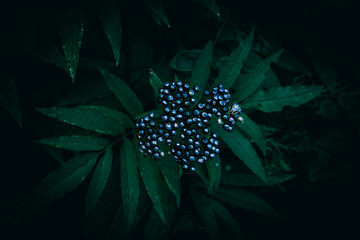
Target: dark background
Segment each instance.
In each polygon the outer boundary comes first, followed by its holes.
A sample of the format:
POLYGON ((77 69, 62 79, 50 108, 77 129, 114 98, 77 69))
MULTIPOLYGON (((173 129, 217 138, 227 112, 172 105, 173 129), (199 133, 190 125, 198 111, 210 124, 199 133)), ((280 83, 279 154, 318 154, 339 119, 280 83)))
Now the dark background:
MULTIPOLYGON (((2 66, 9 69, 13 75, 18 91, 23 120, 23 128, 19 127, 16 123, 4 110, 0 109, 1 121, 1 217, 5 230, 3 239, 35 238, 40 239, 82 239, 84 224, 82 212, 87 183, 83 184, 74 192, 62 199, 48 206, 34 218, 14 231, 10 229, 10 222, 16 213, 21 203, 38 182, 50 171, 59 166, 44 149, 33 141, 46 134, 47 130, 58 127, 56 122, 47 120, 33 109, 50 106, 72 87, 70 78, 61 70, 43 62, 4 38, 0 38, 0 46, 2 66)), ((342 146, 327 165, 333 174, 331 178, 313 182, 309 180, 306 164, 316 155, 310 153, 294 156, 292 168, 298 177, 284 184, 285 192, 275 186, 262 192, 263 196, 285 219, 281 221, 244 211, 232 209, 248 239, 323 239, 333 237, 344 239, 355 239, 358 234, 357 228, 359 224, 357 210, 358 201, 359 133, 359 108, 352 107, 349 111, 343 112, 331 119, 317 117, 305 121, 303 127, 315 138, 324 134, 331 129, 336 129, 341 133, 341 137, 333 142, 334 147, 342 146)), ((229 16, 234 22, 254 24, 264 36, 278 42, 303 63, 313 74, 313 82, 324 84, 311 56, 320 55, 322 60, 316 59, 329 71, 335 71, 337 81, 352 91, 358 93, 359 81, 359 43, 357 18, 358 10, 355 1, 327 0, 309 1, 303 0, 287 1, 246 0, 233 2, 229 16)), ((199 15, 198 6, 188 1, 163 1, 169 20, 173 27, 168 35, 165 27, 155 28, 154 37, 147 36, 149 41, 160 39, 164 51, 173 51, 171 40, 176 39, 188 47, 199 47, 198 44, 214 37, 220 25, 213 19, 208 20, 199 15), (193 35, 203 35, 203 40, 199 36, 193 41, 193 35)), ((6 32, 15 30, 26 21, 27 11, 36 12, 43 20, 39 24, 48 30, 48 34, 53 35, 56 29, 50 18, 64 2, 40 2, 14 3, 1 7, 1 29, 6 32)), ((125 15, 137 15, 136 27, 147 29, 147 25, 140 24, 152 20, 148 16, 143 16, 143 12, 135 11, 136 3, 130 4, 129 10, 125 15)), ((201 233, 191 232, 177 238, 201 237, 201 233)), ((231 1, 217 1, 220 6, 226 6, 231 1)), ((86 9, 87 1, 78 3, 86 9)), ((80 54, 86 56, 86 47, 80 54)), ((127 47, 126 39, 123 48, 127 47)))

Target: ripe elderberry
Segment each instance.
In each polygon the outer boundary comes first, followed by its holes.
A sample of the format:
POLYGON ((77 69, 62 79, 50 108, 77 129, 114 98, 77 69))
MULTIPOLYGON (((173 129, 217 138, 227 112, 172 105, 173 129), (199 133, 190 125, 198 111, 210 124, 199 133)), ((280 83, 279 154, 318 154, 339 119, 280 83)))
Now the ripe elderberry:
POLYGON ((159 90, 158 102, 163 105, 163 112, 157 122, 154 113, 151 113, 134 124, 137 131, 137 136, 139 140, 139 150, 145 156, 152 156, 155 160, 166 155, 161 149, 162 146, 169 149, 169 153, 176 162, 182 166, 183 170, 190 172, 196 171, 194 164, 196 162, 201 164, 215 157, 221 151, 218 147, 219 143, 216 133, 212 133, 208 126, 211 119, 215 117, 224 130, 231 132, 237 120, 244 121, 239 115, 241 112, 241 107, 237 104, 233 104, 229 109, 230 95, 229 90, 225 88, 221 84, 213 88, 209 91, 204 91, 204 98, 195 106, 196 100, 195 96, 199 89, 198 85, 191 89, 189 84, 179 81, 170 83, 164 83, 163 88, 159 90))

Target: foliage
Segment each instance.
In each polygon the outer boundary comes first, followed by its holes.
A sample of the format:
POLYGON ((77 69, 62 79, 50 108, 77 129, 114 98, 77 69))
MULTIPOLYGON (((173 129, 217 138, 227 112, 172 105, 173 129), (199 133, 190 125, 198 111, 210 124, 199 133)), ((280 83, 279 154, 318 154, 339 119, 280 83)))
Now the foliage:
MULTIPOLYGON (((275 47, 266 41, 256 27, 248 24, 234 24, 228 29, 229 16, 222 13, 229 7, 220 1, 204 0, 185 1, 207 21, 218 21, 224 26, 216 28, 217 34, 194 40, 196 47, 182 39, 167 38, 174 42, 162 47, 162 35, 171 36, 178 23, 168 12, 170 2, 163 0, 150 0, 136 1, 139 7, 116 0, 108 0, 87 6, 90 10, 72 4, 65 10, 57 10, 53 20, 58 23, 57 33, 46 38, 46 33, 34 37, 49 44, 23 44, 24 39, 10 32, 0 32, 3 38, 43 61, 44 68, 55 66, 54 72, 60 72, 62 84, 72 84, 64 94, 39 103, 36 110, 42 114, 39 118, 46 116, 56 120, 56 127, 48 129, 46 123, 41 131, 47 133, 33 136, 34 143, 43 145, 57 156, 69 158, 59 161, 61 166, 47 174, 26 198, 13 222, 15 226, 33 217, 47 205, 56 202, 83 184, 87 189, 84 200, 85 238, 92 239, 91 233, 104 227, 108 239, 118 239, 124 237, 136 237, 139 229, 145 239, 164 239, 194 229, 206 232, 211 239, 220 239, 226 228, 234 238, 241 238, 243 234, 239 221, 240 216, 234 215, 233 208, 273 217, 279 222, 282 218, 263 193, 275 187, 282 189, 286 182, 296 177, 291 155, 308 151, 316 152, 318 158, 308 165, 309 182, 331 177, 331 172, 326 171, 326 162, 330 161, 331 145, 325 140, 338 135, 325 135, 323 141, 308 141, 303 145, 297 143, 309 136, 310 132, 296 130, 297 124, 307 116, 317 115, 329 119, 335 118, 334 109, 345 112, 348 104, 358 104, 358 95, 343 91, 335 100, 336 87, 318 81, 314 84, 309 70, 286 49, 275 47), (171 82, 178 79, 200 88, 199 96, 208 88, 221 84, 230 89, 232 103, 239 103, 244 111, 240 115, 243 123, 239 121, 232 132, 225 131, 215 122, 210 123, 211 130, 218 134, 221 141, 221 154, 202 167, 197 168, 197 174, 185 174, 168 154, 156 161, 140 154, 133 123, 151 111, 159 118, 161 111, 156 100, 164 82, 171 82)), ((22 106, 12 72, 1 68, 0 102, 3 109, 21 126, 26 123, 22 117, 22 106)), ((44 123, 51 122, 50 118, 43 118, 44 123)))

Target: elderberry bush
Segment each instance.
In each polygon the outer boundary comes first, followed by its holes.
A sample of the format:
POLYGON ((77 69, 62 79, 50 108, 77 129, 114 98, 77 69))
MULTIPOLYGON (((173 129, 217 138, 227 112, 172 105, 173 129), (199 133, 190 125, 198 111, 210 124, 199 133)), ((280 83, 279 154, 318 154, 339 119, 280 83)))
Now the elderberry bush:
POLYGON ((211 91, 205 91, 203 99, 198 102, 195 96, 200 87, 196 86, 191 89, 189 84, 180 81, 169 83, 164 83, 163 87, 159 92, 158 101, 163 107, 163 112, 159 119, 155 119, 155 114, 152 112, 147 116, 134 123, 137 130, 137 136, 139 140, 139 150, 145 156, 150 156, 155 159, 159 159, 165 155, 164 151, 168 151, 176 162, 182 166, 183 170, 190 172, 196 172, 194 162, 202 164, 209 160, 214 158, 220 151, 218 137, 216 133, 212 132, 209 128, 209 123, 213 118, 217 118, 217 123, 222 125, 224 130, 231 132, 237 119, 242 119, 239 115, 241 111, 239 104, 234 104, 229 108, 230 94, 228 89, 224 88, 221 84, 211 89, 211 91))

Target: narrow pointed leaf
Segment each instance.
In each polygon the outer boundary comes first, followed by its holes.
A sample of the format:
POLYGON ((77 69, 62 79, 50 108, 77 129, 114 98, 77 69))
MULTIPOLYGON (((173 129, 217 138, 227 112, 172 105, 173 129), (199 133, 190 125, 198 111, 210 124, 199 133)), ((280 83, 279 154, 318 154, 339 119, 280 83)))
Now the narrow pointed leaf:
POLYGON ((211 127, 228 146, 239 159, 243 161, 245 165, 264 181, 266 181, 266 177, 264 169, 261 160, 252 146, 248 139, 238 130, 236 128, 230 133, 226 131, 220 126, 213 122, 211 122, 211 127))
POLYGON ((82 183, 91 171, 95 165, 98 157, 98 153, 89 153, 87 154, 79 155, 69 160, 65 163, 59 168, 49 173, 33 191, 25 201, 23 205, 24 210, 23 214, 27 215, 31 215, 39 210, 45 205, 54 201, 64 196, 78 187, 78 185, 82 183))
POLYGON ((157 98, 159 94, 160 89, 163 88, 163 83, 160 78, 156 75, 156 73, 152 71, 150 74, 149 80, 152 87, 153 87, 155 95, 155 98, 157 98))
POLYGON ((253 174, 241 173, 227 172, 222 178, 221 183, 222 185, 237 186, 245 187, 250 186, 257 186, 255 187, 264 186, 269 186, 273 185, 280 184, 291 179, 295 177, 297 175, 291 174, 285 174, 282 176, 269 176, 267 177, 267 181, 266 183, 260 179, 260 178, 253 174))
POLYGON ((323 93, 323 87, 315 85, 309 86, 302 85, 298 86, 292 86, 272 88, 266 91, 265 90, 261 90, 257 92, 253 95, 244 101, 243 107, 247 109, 256 109, 260 110, 264 112, 272 112, 281 111, 283 107, 288 106, 297 107, 313 99, 323 93))
POLYGON ((65 55, 65 59, 67 63, 67 68, 74 83, 77 70, 77 66, 79 59, 80 50, 82 41, 84 26, 82 14, 74 9, 70 9, 67 13, 62 14, 59 18, 59 33, 62 39, 64 55, 65 55))
POLYGON ((220 11, 218 6, 217 5, 215 0, 192 0, 196 2, 197 2, 206 8, 207 8, 217 16, 219 17, 220 15, 220 11))
POLYGON ((157 212, 164 223, 167 223, 167 209, 165 195, 164 185, 159 168, 154 160, 150 158, 146 158, 139 154, 138 154, 140 174, 141 174, 143 181, 146 187, 148 193, 157 212))
POLYGON ((217 193, 212 195, 222 201, 230 204, 234 206, 246 209, 252 211, 271 216, 276 218, 281 219, 280 215, 266 202, 260 197, 241 188, 237 187, 236 188, 232 187, 222 187, 217 193))
POLYGON ((265 75, 270 68, 272 63, 277 61, 283 51, 283 50, 280 51, 263 60, 240 82, 239 82, 238 87, 239 88, 235 89, 235 93, 232 95, 232 99, 236 102, 239 102, 245 99, 255 92, 261 84, 265 79, 266 77, 265 75))
POLYGON ((220 158, 217 154, 215 158, 215 159, 212 160, 207 162, 207 169, 209 177, 209 180, 208 191, 212 192, 216 192, 217 188, 218 189, 221 179, 221 163, 220 158))
POLYGON ((213 48, 212 41, 209 41, 203 49, 195 63, 195 64, 192 70, 192 74, 190 82, 190 87, 199 86, 200 90, 199 91, 199 99, 196 100, 199 101, 206 87, 206 85, 210 76, 210 72, 212 60, 212 56, 213 48))
POLYGON ((115 58, 116 66, 118 66, 120 60, 120 56, 122 39, 122 24, 119 1, 113 0, 107 0, 101 2, 98 7, 98 14, 100 19, 103 26, 104 31, 108 39, 112 49, 115 58))
POLYGON ((266 152, 266 146, 265 139, 261 130, 260 127, 245 114, 241 112, 241 116, 244 120, 245 121, 243 123, 239 122, 236 124, 236 128, 237 128, 247 136, 249 137, 250 141, 253 141, 259 148, 263 153, 265 156, 266 152))
POLYGON ((127 221, 129 228, 133 223, 135 218, 139 200, 139 196, 140 192, 139 187, 138 162, 138 160, 133 146, 129 139, 125 138, 120 151, 121 151, 120 155, 121 159, 121 186, 123 205, 126 217, 127 217, 127 221))
POLYGON ((116 135, 123 134, 125 131, 123 127, 132 127, 132 123, 129 117, 122 113, 105 107, 97 106, 78 106, 80 107, 68 108, 59 107, 51 108, 42 108, 36 109, 46 115, 56 119, 62 122, 83 128, 89 130, 100 133, 110 135, 116 135))
POLYGON ((231 231, 236 238, 237 239, 243 239, 243 234, 238 224, 234 218, 231 214, 229 210, 219 202, 214 199, 209 198, 211 199, 209 199, 211 205, 214 210, 216 214, 220 219, 223 223, 223 225, 231 231))
POLYGON ((200 191, 198 191, 194 189, 191 190, 191 195, 193 203, 194 203, 195 209, 202 223, 205 227, 210 239, 220 239, 219 228, 218 230, 218 225, 213 208, 212 208, 208 198, 200 191))
POLYGON ((19 104, 18 96, 16 87, 12 77, 10 73, 6 72, 1 69, 0 70, 0 106, 7 111, 14 120, 18 123, 20 127, 22 127, 21 112, 19 104))
POLYGON ((178 208, 180 207, 181 194, 180 179, 178 164, 177 164, 170 158, 162 158, 157 162, 160 170, 170 190, 174 195, 175 196, 178 208))
POLYGON ((75 135, 71 136, 66 136, 54 137, 42 139, 35 142, 39 143, 57 148, 62 149, 64 149, 74 151, 97 151, 101 150, 110 145, 110 142, 106 139, 98 137, 92 136, 78 135, 75 135))
POLYGON ((107 148, 104 155, 101 158, 98 162, 95 168, 94 173, 91 180, 85 202, 85 207, 84 211, 86 216, 89 212, 90 212, 97 203, 99 200, 104 190, 110 174, 112 165, 113 157, 113 153, 111 149, 112 148, 107 148))
POLYGON ((161 26, 161 22, 165 23, 168 28, 170 28, 170 26, 168 18, 167 18, 161 2, 161 0, 145 0, 145 1, 152 16, 155 22, 160 26, 161 26))
POLYGON ((108 87, 114 94, 127 111, 129 112, 132 117, 134 117, 144 112, 144 110, 142 104, 136 95, 131 89, 122 79, 99 67, 98 68, 98 69, 104 78, 108 87))
POLYGON ((230 89, 239 75, 246 59, 248 56, 252 47, 253 40, 254 34, 254 29, 252 29, 250 33, 244 41, 244 42, 239 44, 239 45, 232 53, 226 64, 220 69, 219 75, 215 80, 214 84, 215 86, 221 84, 226 88, 230 89))

